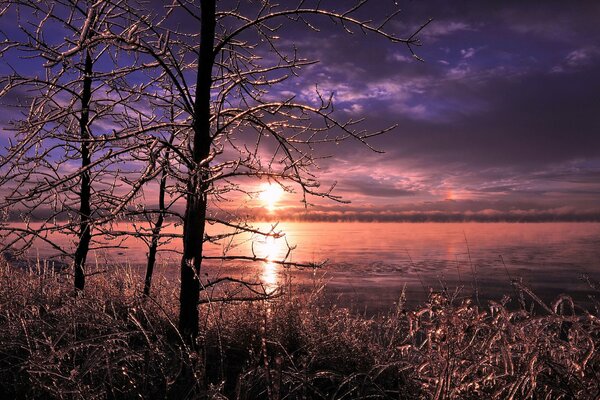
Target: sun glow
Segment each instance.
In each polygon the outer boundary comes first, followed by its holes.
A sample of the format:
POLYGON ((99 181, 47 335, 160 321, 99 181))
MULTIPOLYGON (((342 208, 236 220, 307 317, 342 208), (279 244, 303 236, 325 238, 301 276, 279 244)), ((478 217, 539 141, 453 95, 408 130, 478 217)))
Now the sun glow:
POLYGON ((274 211, 276 209, 278 201, 279 201, 284 193, 284 190, 277 184, 264 183, 260 186, 259 193, 259 198, 263 203, 265 208, 270 211, 274 211))

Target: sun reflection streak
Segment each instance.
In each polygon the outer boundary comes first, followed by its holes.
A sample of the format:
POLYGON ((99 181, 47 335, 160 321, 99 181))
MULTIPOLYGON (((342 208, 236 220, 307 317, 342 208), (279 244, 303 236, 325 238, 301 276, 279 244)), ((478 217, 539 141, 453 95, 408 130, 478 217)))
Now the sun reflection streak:
POLYGON ((260 279, 268 292, 273 292, 279 288, 278 264, 273 261, 279 260, 285 256, 285 241, 280 238, 268 237, 262 241, 256 242, 257 246, 257 256, 261 258, 265 258, 267 261, 263 263, 260 279))
POLYGON ((270 261, 265 263, 264 264, 263 269, 260 278, 264 286, 268 293, 270 293, 278 289, 279 285, 278 284, 278 276, 277 267, 275 263, 270 261))

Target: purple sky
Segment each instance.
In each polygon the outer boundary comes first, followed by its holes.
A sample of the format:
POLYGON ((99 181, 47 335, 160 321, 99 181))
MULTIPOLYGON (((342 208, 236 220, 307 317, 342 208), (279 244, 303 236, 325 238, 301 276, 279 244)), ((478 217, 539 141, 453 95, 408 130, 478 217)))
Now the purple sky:
POLYGON ((308 96, 316 81, 322 90, 334 91, 337 109, 354 116, 366 116, 371 127, 399 123, 395 131, 374 141, 376 147, 386 151, 383 155, 369 153, 367 149, 348 144, 336 148, 335 157, 325 164, 321 175, 326 182, 338 180, 338 192, 353 203, 349 206, 322 206, 322 210, 339 214, 404 215, 418 213, 458 213, 491 215, 596 214, 600 213, 600 46, 597 40, 600 35, 600 3, 596 2, 481 2, 427 2, 403 2, 404 18, 394 29, 407 32, 430 17, 435 20, 422 34, 423 46, 417 51, 426 63, 412 59, 406 48, 359 34, 350 37, 334 29, 322 39, 294 37, 301 49, 322 61, 297 82, 297 94, 308 96))
MULTIPOLYGON (((399 124, 394 131, 372 142, 386 154, 375 154, 356 143, 345 143, 322 151, 335 157, 322 161, 319 175, 324 185, 337 181, 337 193, 353 203, 349 205, 322 203, 310 211, 315 215, 393 219, 409 215, 442 215, 449 214, 495 216, 600 216, 600 23, 600 2, 532 1, 407 1, 397 3, 405 11, 391 29, 396 33, 409 33, 429 18, 435 19, 422 33, 423 46, 415 50, 426 62, 414 60, 404 45, 391 44, 373 35, 347 35, 336 25, 324 23, 320 33, 311 33, 293 26, 283 31, 281 44, 295 44, 302 55, 321 60, 319 64, 306 68, 301 76, 277 88, 283 97, 294 93, 298 98, 310 100, 317 82, 321 91, 334 93, 335 106, 340 116, 366 117, 365 127, 373 129, 399 124)), ((2 143, 6 142, 8 113, 4 112, 0 119, 2 143)), ((296 203, 289 198, 281 203, 293 208, 296 203)))

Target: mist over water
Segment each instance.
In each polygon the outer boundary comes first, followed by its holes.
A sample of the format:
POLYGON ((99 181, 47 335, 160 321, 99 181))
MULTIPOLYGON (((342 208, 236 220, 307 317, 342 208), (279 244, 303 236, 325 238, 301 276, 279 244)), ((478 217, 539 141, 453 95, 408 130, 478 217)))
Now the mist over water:
MULTIPOLYGON (((584 274, 600 281, 600 223, 309 223, 282 222, 274 228, 286 234, 281 238, 262 238, 245 233, 223 245, 207 244, 205 255, 254 255, 268 262, 207 262, 204 271, 207 277, 228 274, 259 280, 269 289, 275 288, 289 278, 300 284, 327 283, 326 295, 335 303, 376 310, 391 306, 405 287, 409 303, 414 304, 426 300, 430 289, 459 291, 459 296, 471 296, 476 290, 481 300, 500 300, 503 294, 514 295, 510 280, 520 280, 544 300, 550 300, 564 292, 583 302, 588 302, 589 286, 581 278, 584 274), (321 262, 327 260, 326 266, 316 271, 282 267, 276 263, 287 255, 290 262, 321 262), (288 255, 289 246, 294 248, 288 255)), ((123 245, 127 248, 95 251, 89 259, 93 262, 139 266, 144 266, 147 248, 141 240, 128 239, 123 245)), ((156 273, 177 280, 179 260, 176 251, 181 248, 178 238, 162 247, 156 273)), ((52 252, 41 245, 37 250, 43 258, 52 252)), ((268 231, 273 224, 257 223, 256 227, 268 231)), ((210 226, 208 234, 224 233, 210 226)), ((178 232, 172 226, 168 232, 178 232)))
POLYGON ((589 286, 581 279, 584 274, 594 279, 600 279, 600 223, 540 223, 532 224, 498 223, 303 223, 279 225, 287 234, 289 242, 299 244, 294 254, 295 259, 314 261, 329 259, 329 265, 324 270, 327 277, 329 293, 338 295, 338 302, 353 303, 358 307, 376 308, 396 301, 405 284, 409 303, 416 303, 426 300, 430 288, 437 290, 448 289, 451 293, 459 288, 459 295, 469 296, 477 291, 481 300, 491 299, 500 300, 504 294, 513 295, 515 291, 509 281, 517 280, 529 287, 544 300, 550 300, 562 293, 567 293, 584 302, 588 302, 589 286))

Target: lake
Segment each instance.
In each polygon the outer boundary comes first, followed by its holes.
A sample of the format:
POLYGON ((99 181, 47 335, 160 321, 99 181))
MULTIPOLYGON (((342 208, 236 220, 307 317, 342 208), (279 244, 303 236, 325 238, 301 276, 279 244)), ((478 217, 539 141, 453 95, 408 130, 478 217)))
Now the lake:
MULTIPOLYGON (((375 223, 341 222, 336 223, 282 222, 275 228, 286 233, 284 238, 265 240, 245 234, 228 243, 227 255, 241 254, 269 258, 270 262, 242 262, 212 263, 204 271, 211 276, 233 274, 260 280, 267 288, 275 288, 289 278, 302 285, 327 282, 327 298, 337 303, 371 311, 388 307, 396 301, 405 286, 409 304, 414 304, 426 300, 430 288, 456 290, 463 296, 469 296, 477 291, 481 300, 492 299, 499 300, 503 294, 515 294, 509 280, 519 279, 546 301, 566 292, 587 305, 590 288, 581 278, 583 274, 600 281, 600 223, 375 223), (284 258, 289 246, 297 246, 290 254, 289 260, 300 262, 318 262, 327 260, 326 266, 316 271, 282 267, 271 261, 284 258)), ((144 265, 147 249, 141 241, 127 240, 123 249, 98 251, 89 257, 90 262, 111 263, 117 262, 137 266, 144 265)), ((178 276, 178 255, 174 252, 181 248, 178 239, 165 246, 156 272, 175 280, 178 276)), ((220 255, 226 250, 223 246, 208 244, 206 255, 220 255)), ((44 256, 49 255, 49 250, 41 247, 37 250, 44 256)), ((271 224, 257 223, 259 228, 268 230, 271 224)), ((208 234, 224 233, 209 226, 208 234)), ((177 232, 176 228, 170 228, 169 232, 177 232)))

